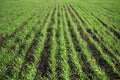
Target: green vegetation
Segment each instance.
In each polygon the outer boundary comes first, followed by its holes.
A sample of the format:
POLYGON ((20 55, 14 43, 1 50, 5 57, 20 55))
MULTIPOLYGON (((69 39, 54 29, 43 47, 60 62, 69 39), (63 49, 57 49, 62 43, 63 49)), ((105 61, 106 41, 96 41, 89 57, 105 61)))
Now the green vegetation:
POLYGON ((48 0, 0 0, 0 80, 119 80, 120 78, 120 20, 120 4, 119 6, 120 1, 118 0, 87 0, 48 0))

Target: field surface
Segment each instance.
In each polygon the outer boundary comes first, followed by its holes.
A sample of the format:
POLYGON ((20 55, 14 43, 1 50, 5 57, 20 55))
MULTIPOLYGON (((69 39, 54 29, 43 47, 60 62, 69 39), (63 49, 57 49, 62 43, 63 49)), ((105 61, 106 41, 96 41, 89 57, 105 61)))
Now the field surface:
POLYGON ((0 80, 120 80, 120 0, 0 0, 0 80))

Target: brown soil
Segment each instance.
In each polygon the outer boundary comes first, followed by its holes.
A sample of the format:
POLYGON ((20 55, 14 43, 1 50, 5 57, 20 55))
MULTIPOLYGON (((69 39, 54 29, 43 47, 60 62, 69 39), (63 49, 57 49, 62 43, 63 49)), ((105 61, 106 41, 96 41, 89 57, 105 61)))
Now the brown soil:
POLYGON ((27 25, 30 20, 32 20, 35 15, 34 13, 31 17, 30 17, 25 21, 21 24, 17 30, 14 30, 16 31, 12 33, 12 34, 5 37, 0 37, 0 50, 2 46, 3 48, 5 44, 9 39, 13 38, 19 31, 20 31, 27 25))
MULTIPOLYGON (((79 58, 83 60, 82 61, 84 65, 83 66, 83 70, 85 73, 86 75, 87 73, 88 78, 91 79, 92 79, 95 73, 93 71, 90 67, 90 66, 87 62, 87 60, 85 56, 85 54, 84 56, 78 44, 78 41, 73 38, 73 40, 76 40, 74 41, 73 42, 76 47, 75 46, 76 50, 79 54, 79 58), (75 42, 77 43, 74 43, 75 42), (76 45, 77 45, 78 46, 76 46, 76 45), (91 74, 91 75, 90 76, 90 74, 91 74)), ((68 7, 68 10, 70 13, 74 22, 78 25, 77 26, 78 29, 82 36, 84 34, 81 27, 80 26, 77 20, 74 15, 68 7)), ((75 37, 75 35, 71 36, 74 37, 75 37)), ((85 36, 82 37, 87 38, 85 36)), ((70 32, 73 33, 73 31, 70 32)), ((81 19, 80 17, 79 19, 81 19)), ((73 9, 73 8, 72 7, 72 9, 73 9)))
POLYGON ((44 77, 48 77, 48 74, 46 74, 51 72, 51 71, 49 67, 49 63, 50 53, 51 42, 52 32, 52 25, 55 23, 54 16, 56 9, 55 7, 52 14, 52 17, 49 25, 48 26, 47 32, 46 41, 45 41, 43 50, 41 56, 39 63, 38 61, 37 72, 36 77, 40 77, 38 76, 44 77))
MULTIPOLYGON (((88 36, 84 33, 83 34, 82 28, 81 30, 79 25, 78 27, 78 31, 79 31, 81 36, 83 39, 84 40, 87 42, 88 49, 92 52, 92 54, 95 58, 100 67, 104 70, 105 70, 106 74, 110 77, 110 79, 116 79, 120 78, 118 74, 115 73, 110 65, 102 58, 99 50, 97 50, 97 49, 93 43, 90 42, 92 41, 88 40, 90 39, 86 37, 88 36), (111 77, 111 76, 112 76, 113 77, 111 77)), ((83 21, 81 21, 85 23, 84 24, 86 23, 83 21)), ((76 10, 75 12, 77 12, 76 10)), ((74 8, 74 10, 75 10, 75 9, 74 8)), ((79 15, 78 14, 78 16, 79 16, 79 15)), ((76 21, 75 20, 75 22, 76 22, 76 21)), ((106 24, 105 23, 105 25, 106 25, 106 24)))

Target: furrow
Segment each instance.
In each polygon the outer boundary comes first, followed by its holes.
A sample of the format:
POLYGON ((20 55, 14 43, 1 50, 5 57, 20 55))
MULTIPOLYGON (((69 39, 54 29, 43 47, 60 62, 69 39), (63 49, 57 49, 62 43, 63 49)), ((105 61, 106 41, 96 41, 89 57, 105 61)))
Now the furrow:
POLYGON ((5 37, 0 37, 0 50, 2 46, 3 48, 5 44, 5 43, 16 35, 17 35, 17 33, 23 29, 29 22, 29 21, 33 19, 36 14, 34 14, 30 17, 20 25, 18 29, 10 35, 5 37))
MULTIPOLYGON (((108 62, 101 56, 101 52, 96 48, 96 46, 92 43, 85 33, 82 32, 82 28, 81 29, 78 29, 79 32, 80 32, 80 35, 81 35, 82 39, 84 39, 87 42, 87 46, 88 48, 91 51, 92 54, 95 58, 98 64, 103 69, 110 78, 115 79, 119 78, 119 75, 116 72, 114 72, 113 68, 114 69, 113 65, 112 67, 108 64, 108 62), (103 62, 105 62, 103 63, 103 62), (110 69, 108 70, 108 69, 110 69), (82 32, 82 33, 81 32, 82 32), (111 72, 111 73, 110 72, 111 72), (111 77, 112 76, 112 77, 111 77)), ((86 25, 83 25, 86 26, 86 25)), ((84 23, 85 24, 85 23, 84 23)), ((79 27, 80 28, 80 27, 79 27)))
MULTIPOLYGON (((70 20, 69 22, 68 13, 66 9, 66 5, 65 8, 65 13, 66 21, 65 25, 69 28, 65 28, 69 30, 69 33, 67 32, 64 34, 70 34, 69 37, 71 37, 71 43, 72 41, 71 45, 69 41, 69 44, 72 46, 71 49, 70 48, 69 50, 67 45, 68 53, 70 50, 70 53, 68 54, 71 54, 67 56, 69 56, 69 61, 70 63, 72 58, 74 60, 75 57, 76 58, 74 63, 74 61, 71 61, 73 62, 68 64, 72 66, 71 67, 73 73, 71 73, 71 78, 74 79, 79 79, 83 80, 86 79, 86 76, 82 70, 83 65, 82 67, 83 63, 82 65, 80 61, 79 63, 78 55, 80 55, 77 53, 81 53, 81 50, 77 43, 75 35, 73 31, 73 30, 70 20), (71 53, 72 50, 74 52, 71 53), (74 58, 71 57, 73 57, 73 56, 74 54, 74 58)), ((69 39, 67 37, 65 38, 69 39)), ((65 35, 67 36, 69 35, 65 35)), ((66 43, 68 43, 67 41, 66 43)))
MULTIPOLYGON (((93 71, 94 72, 92 76, 90 77, 89 75, 89 78, 94 78, 92 79, 96 78, 95 79, 97 78, 100 79, 99 75, 104 76, 105 79, 107 79, 107 78, 104 72, 101 70, 100 69, 95 60, 92 56, 94 54, 90 51, 94 51, 91 49, 89 51, 89 46, 90 48, 89 44, 88 40, 90 40, 86 37, 88 36, 83 32, 83 28, 80 26, 78 22, 75 21, 78 21, 74 19, 78 19, 78 17, 76 18, 70 17, 69 16, 69 20, 71 18, 71 23, 73 20, 74 23, 71 24, 74 26, 73 28, 74 30, 74 33, 76 33, 76 37, 79 39, 77 39, 80 46, 81 46, 83 53, 86 57, 86 58, 90 60, 87 60, 90 66, 90 67, 93 71), (95 71, 98 70, 100 71, 100 73, 95 71), (96 69, 96 70, 93 69, 97 68, 96 69), (75 27, 76 25, 76 28, 74 28, 75 27), (83 44, 84 42, 84 46, 83 44), (94 67, 93 65, 94 63, 94 67), (94 75, 95 73, 95 77, 94 75), (82 39, 84 40, 81 40, 82 39), (84 47, 86 48, 83 48, 84 47), (90 54, 87 54, 88 53, 90 54)), ((84 23, 86 22, 82 23, 86 25, 83 26, 87 25, 84 23)), ((75 17, 75 14, 74 15, 75 17)))
POLYGON ((46 32, 47 34, 46 35, 46 39, 44 43, 44 47, 41 53, 41 55, 40 59, 38 63, 37 70, 36 79, 40 78, 39 77, 43 78, 46 77, 47 78, 48 77, 48 73, 51 72, 49 65, 49 60, 50 56, 51 52, 50 54, 51 44, 51 40, 53 33, 53 24, 55 23, 54 16, 56 11, 56 7, 55 7, 51 16, 51 19, 46 32))

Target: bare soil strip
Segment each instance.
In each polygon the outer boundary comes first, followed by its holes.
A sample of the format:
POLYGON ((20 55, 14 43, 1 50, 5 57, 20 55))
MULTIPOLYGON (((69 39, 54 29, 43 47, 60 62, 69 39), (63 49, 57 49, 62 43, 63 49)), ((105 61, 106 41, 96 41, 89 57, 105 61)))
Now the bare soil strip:
POLYGON ((18 29, 10 35, 5 37, 0 37, 0 50, 2 46, 3 48, 5 44, 9 39, 13 38, 19 31, 20 31, 28 24, 31 19, 32 21, 33 17, 37 14, 34 14, 30 17, 20 25, 18 29))
MULTIPOLYGON (((112 28, 110 28, 110 32, 112 32, 116 37, 116 38, 120 39, 120 33, 119 33, 112 28)), ((92 14, 104 27, 109 28, 108 25, 101 20, 93 14, 92 14)))
MULTIPOLYGON (((21 45, 20 44, 19 50, 15 56, 16 57, 12 60, 16 62, 15 59, 20 56, 23 55, 22 52, 24 49, 26 45, 25 46, 26 42, 30 36, 30 34, 33 30, 35 34, 36 34, 32 43, 26 54, 29 54, 25 56, 26 63, 25 61, 26 64, 28 60, 29 63, 34 62, 34 58, 32 54, 29 53, 31 52, 35 52, 33 51, 34 49, 32 48, 36 47, 34 45, 36 44, 37 46, 37 41, 38 43, 37 39, 39 35, 38 34, 40 33, 36 32, 35 33, 35 28, 37 27, 34 27, 30 30, 32 31, 28 31, 30 32, 26 35, 25 40, 21 45), (29 59, 30 59, 30 60, 29 61, 29 59)), ((12 76, 13 76, 13 71, 14 73, 13 68, 15 65, 9 65, 8 69, 5 71, 7 76, 7 73, 9 77, 12 76)), ((12 45, 10 48, 10 50, 14 50, 15 49, 15 45, 12 45)), ((18 37, 15 41, 16 43, 20 42, 20 40, 18 37)), ((40 19, 37 23, 36 25, 35 23, 35 26, 40 24, 41 22, 41 21, 40 19)), ((28 69, 26 68, 22 69, 24 70, 28 69)), ((40 17, 39 15, 38 17, 40 17)), ((16 32, 16 34, 17 34, 17 33, 16 32)))
MULTIPOLYGON (((62 68, 61 63, 62 65, 61 61, 62 59, 60 51, 60 46, 59 46, 58 47, 56 58, 57 66, 56 65, 57 78, 59 80, 63 80, 63 78, 61 74, 62 74, 62 68)), ((61 18, 60 13, 60 7, 58 7, 58 15, 57 13, 58 19, 57 30, 56 31, 57 33, 56 34, 57 44, 59 45, 60 44, 60 38, 59 40, 60 34, 60 23, 61 25, 60 16, 61 18)))
POLYGON ((119 61, 118 61, 114 55, 107 49, 98 37, 89 29, 87 29, 87 31, 91 36, 93 39, 99 43, 100 43, 100 45, 104 52, 108 54, 112 59, 116 66, 120 65, 119 61))
MULTIPOLYGON (((92 78, 95 74, 93 70, 91 69, 89 64, 87 62, 85 55, 84 56, 78 44, 78 41, 73 38, 74 41, 73 42, 75 46, 77 52, 82 54, 79 54, 79 58, 82 59, 83 64, 84 62, 83 69, 83 70, 87 75, 89 79, 93 79, 92 78), (76 45, 77 45, 77 46, 76 47, 76 45), (90 76, 90 74, 91 74, 91 75, 90 76)), ((72 18, 77 25, 77 27, 81 35, 85 35, 84 34, 80 25, 79 24, 79 23, 69 8, 68 9, 68 10, 70 13, 72 17, 72 18)), ((73 35, 71 34, 72 37, 75 37, 75 34, 73 35)), ((72 34, 73 33, 74 33, 72 30, 70 30, 72 34)), ((81 19, 80 17, 79 19, 81 19)))
POLYGON ((54 17, 55 12, 56 8, 54 8, 52 15, 52 17, 49 25, 48 26, 47 33, 46 40, 44 44, 44 48, 42 52, 41 53, 41 57, 39 63, 38 61, 37 72, 36 77, 39 76, 44 77, 48 77, 48 74, 46 74, 51 72, 51 71, 49 67, 49 63, 50 53, 51 42, 52 32, 52 27, 55 22, 54 17))
MULTIPOLYGON (((43 36, 40 31, 42 30, 35 30, 36 26, 35 28, 34 26, 32 30, 36 33, 35 34, 34 38, 29 48, 26 53, 25 57, 24 61, 25 60, 23 64, 22 63, 21 71, 19 73, 19 78, 22 79, 23 77, 22 76, 22 72, 24 72, 28 69, 26 65, 27 63, 31 64, 32 62, 33 64, 35 59, 33 55, 37 45, 38 45, 39 40, 41 36, 43 36)), ((22 45, 19 51, 19 54, 21 54, 22 48, 23 50, 22 45)), ((36 25, 40 24, 42 22, 39 20, 36 25)), ((49 10, 46 16, 47 16, 48 19, 49 12, 49 10)), ((45 21, 45 20, 44 19, 44 21, 45 21)), ((43 26, 44 26, 44 25, 43 24, 43 26)))
POLYGON ((113 29, 111 28, 110 27, 110 31, 113 32, 114 35, 119 39, 120 39, 120 33, 119 33, 113 29))
MULTIPOLYGON (((103 57, 102 58, 99 50, 97 50, 97 49, 93 43, 91 43, 91 42, 85 33, 83 33, 82 28, 80 28, 80 25, 78 26, 78 30, 80 32, 80 35, 81 35, 82 39, 85 40, 87 43, 88 48, 91 51, 92 55, 94 56, 98 64, 99 64, 100 67, 106 72, 106 73, 110 78, 112 80, 112 79, 119 79, 120 78, 119 75, 115 73, 114 72, 111 66, 103 59, 103 57)), ((73 11, 75 11, 76 12, 75 8, 73 11)), ((84 22, 84 24, 86 23, 83 21, 82 22, 84 22)), ((73 9, 73 8, 72 8, 73 9)), ((78 14, 78 13, 77 13, 78 14)), ((79 16, 79 15, 78 15, 79 16)), ((81 18, 80 18, 81 19, 81 18)))

